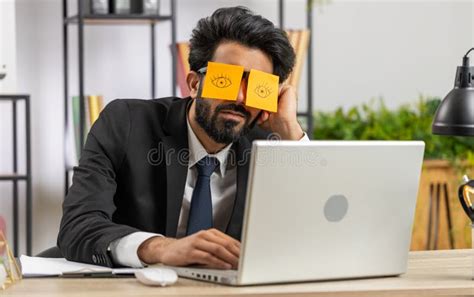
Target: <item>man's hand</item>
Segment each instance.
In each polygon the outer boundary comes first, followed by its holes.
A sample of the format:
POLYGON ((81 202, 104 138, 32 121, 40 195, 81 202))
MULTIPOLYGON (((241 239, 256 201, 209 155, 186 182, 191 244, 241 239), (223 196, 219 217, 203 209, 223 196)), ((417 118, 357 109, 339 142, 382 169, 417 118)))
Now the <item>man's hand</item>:
POLYGON ((240 242, 216 229, 208 229, 180 239, 176 239, 163 237, 153 237, 147 240, 140 245, 137 252, 140 260, 148 264, 160 263, 172 266, 185 266, 195 264, 199 264, 207 268, 224 269, 237 269, 240 252, 240 242))
POLYGON ((275 113, 271 113, 263 110, 260 117, 256 123, 266 130, 272 131, 280 136, 282 140, 299 140, 303 137, 304 133, 297 120, 297 94, 295 88, 289 85, 283 85, 279 90, 278 111, 275 113))

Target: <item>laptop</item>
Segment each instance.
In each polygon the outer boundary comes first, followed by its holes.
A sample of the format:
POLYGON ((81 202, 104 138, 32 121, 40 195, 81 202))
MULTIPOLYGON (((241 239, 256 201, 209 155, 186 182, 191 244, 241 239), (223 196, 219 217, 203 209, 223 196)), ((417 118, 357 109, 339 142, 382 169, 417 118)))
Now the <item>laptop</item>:
POLYGON ((417 195, 424 151, 424 142, 418 141, 317 141, 305 142, 283 141, 254 141, 252 149, 239 263, 237 270, 220 270, 185 267, 173 267, 179 276, 235 286, 390 276, 396 276, 406 272, 417 195))

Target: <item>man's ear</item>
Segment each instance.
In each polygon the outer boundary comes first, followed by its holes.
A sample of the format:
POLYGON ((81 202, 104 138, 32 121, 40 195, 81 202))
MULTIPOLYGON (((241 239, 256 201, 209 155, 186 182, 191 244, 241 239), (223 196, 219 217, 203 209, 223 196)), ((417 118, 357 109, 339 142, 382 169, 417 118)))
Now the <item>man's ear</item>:
POLYGON ((190 71, 187 76, 186 79, 187 85, 190 92, 190 96, 194 99, 197 97, 199 88, 200 80, 200 74, 194 71, 190 71))

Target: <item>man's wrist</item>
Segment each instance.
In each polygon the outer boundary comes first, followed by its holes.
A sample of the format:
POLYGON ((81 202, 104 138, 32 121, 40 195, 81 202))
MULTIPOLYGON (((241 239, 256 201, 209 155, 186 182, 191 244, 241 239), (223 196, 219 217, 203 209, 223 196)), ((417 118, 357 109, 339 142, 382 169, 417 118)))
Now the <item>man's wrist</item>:
POLYGON ((147 264, 154 264, 163 262, 161 257, 165 248, 173 239, 168 238, 159 236, 157 236, 148 239, 141 244, 137 250, 137 254, 140 260, 141 261, 147 264))
POLYGON ((114 264, 117 265, 138 268, 143 267, 145 263, 141 262, 138 256, 137 252, 140 245, 147 240, 154 237, 163 235, 147 232, 137 231, 115 240, 109 244, 108 248, 112 257, 114 264))
POLYGON ((283 124, 283 128, 281 133, 280 134, 281 139, 284 140, 299 140, 304 136, 304 132, 303 130, 297 121, 293 123, 283 124))
POLYGON ((161 247, 160 243, 166 238, 162 237, 157 236, 149 238, 145 241, 138 247, 137 253, 139 260, 147 264, 151 264, 160 262, 160 258, 159 256, 161 252, 161 251, 157 252, 157 248, 161 247))

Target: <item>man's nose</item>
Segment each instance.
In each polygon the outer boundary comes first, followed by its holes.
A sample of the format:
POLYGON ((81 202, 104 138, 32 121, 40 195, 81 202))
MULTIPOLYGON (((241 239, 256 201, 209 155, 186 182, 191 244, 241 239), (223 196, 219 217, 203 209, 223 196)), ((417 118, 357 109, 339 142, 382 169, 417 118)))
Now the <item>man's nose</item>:
POLYGON ((239 89, 237 97, 237 104, 241 104, 244 105, 246 100, 247 88, 247 79, 245 78, 243 79, 242 80, 239 89))

